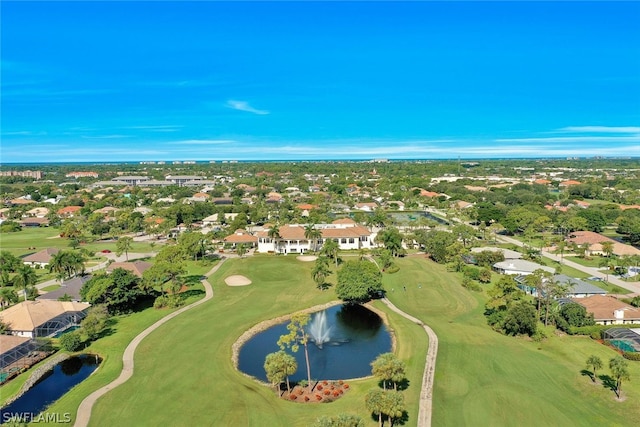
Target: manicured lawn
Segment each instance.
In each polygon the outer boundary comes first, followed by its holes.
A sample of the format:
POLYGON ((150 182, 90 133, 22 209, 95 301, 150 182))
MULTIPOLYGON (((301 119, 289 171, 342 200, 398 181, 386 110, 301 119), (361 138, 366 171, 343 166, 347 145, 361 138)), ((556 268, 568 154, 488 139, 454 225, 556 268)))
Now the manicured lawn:
MULTIPOLYGON (((3 250, 7 250, 16 256, 22 257, 39 251, 46 248, 51 247, 62 249, 70 249, 68 239, 59 237, 60 230, 53 227, 41 227, 37 228, 30 228, 14 233, 0 233, 0 245, 3 250), (27 249, 35 247, 37 249, 27 249)), ((106 249, 116 252, 116 242, 91 242, 79 246, 93 252, 97 252, 106 249)), ((131 252, 152 252, 151 244, 145 242, 133 242, 131 252)), ((158 244, 152 249, 157 252, 162 245, 158 244)))
MULTIPOLYGON (((214 287, 215 298, 208 303, 184 314, 157 331, 141 344, 136 359, 136 373, 131 381, 110 393, 98 402, 94 410, 93 425, 193 425, 309 425, 319 416, 346 412, 357 414, 368 420, 369 416, 364 407, 364 394, 376 384, 374 379, 350 381, 351 391, 336 402, 323 405, 297 404, 277 399, 272 390, 244 376, 233 368, 231 360, 231 345, 248 328, 261 321, 335 299, 333 291, 318 291, 311 280, 310 273, 313 263, 302 263, 293 257, 264 256, 228 261, 210 281, 214 287), (223 279, 230 274, 241 274, 250 278, 254 284, 244 287, 227 287, 223 279)), ((406 395, 412 421, 417 417, 417 401, 426 345, 426 334, 417 326, 394 315, 391 319, 393 328, 404 336, 398 350, 401 357, 407 358, 412 381, 406 395)))
MULTIPOLYGON (((61 412, 69 411, 75 413, 77 407, 84 396, 113 380, 118 376, 122 367, 122 355, 126 347, 133 338, 143 330, 161 318, 175 310, 173 309, 158 310, 151 308, 147 308, 142 311, 126 315, 114 316, 112 328, 106 336, 92 343, 82 352, 99 354, 103 359, 98 371, 88 379, 80 384, 54 405, 61 405, 61 412)), ((0 404, 15 394, 33 371, 35 367, 0 387, 0 404)), ((191 261, 186 263, 187 278, 194 278, 203 275, 214 266, 215 262, 204 263, 200 261, 196 262, 191 261)), ((190 279, 189 293, 185 305, 204 297, 204 287, 190 279)))
MULTIPOLYGON (((388 296, 396 305, 420 318, 433 327, 440 339, 435 382, 433 426, 475 425, 513 426, 567 425, 620 426, 635 425, 640 409, 640 363, 629 361, 632 380, 622 385, 628 398, 623 402, 615 402, 613 392, 599 385, 593 386, 589 378, 580 375, 587 357, 592 354, 600 356, 605 364, 616 355, 614 351, 586 337, 551 336, 540 344, 527 339, 502 336, 489 328, 482 314, 485 299, 482 294, 468 292, 459 285, 448 280, 443 268, 423 259, 407 258, 399 261, 402 268, 398 273, 387 277, 397 290, 388 296), (401 283, 407 283, 407 292, 398 292, 401 283)), ((608 367, 599 373, 608 374, 608 367)))
MULTIPOLYGON (((310 278, 311 263, 301 263, 293 257, 262 256, 228 261, 210 281, 214 287, 214 299, 174 319, 144 340, 136 354, 136 372, 132 380, 104 396, 93 409, 92 425, 185 425, 308 426, 319 416, 342 413, 359 414, 371 426, 377 425, 364 408, 364 394, 376 384, 374 379, 351 381, 352 391, 334 403, 321 405, 296 404, 277 399, 272 391, 237 372, 231 363, 231 345, 244 331, 260 321, 333 300, 333 290, 318 292, 310 278), (251 286, 227 287, 223 279, 230 274, 242 274, 254 281, 251 286)), ((599 355, 606 365, 616 352, 585 337, 551 336, 540 344, 524 338, 505 337, 491 330, 482 315, 485 298, 483 294, 470 292, 460 286, 458 277, 419 255, 396 260, 401 268, 399 272, 384 276, 385 288, 395 290, 387 295, 396 305, 431 325, 440 338, 435 382, 433 426, 480 425, 505 426, 573 425, 598 426, 633 426, 640 411, 640 363, 629 361, 632 382, 624 382, 625 402, 616 402, 612 391, 592 382, 580 373, 589 354, 599 355)), ((417 403, 426 347, 426 335, 418 326, 390 314, 391 325, 399 339, 398 355, 408 364, 410 386, 405 393, 409 415, 407 426, 415 425, 417 403)), ((103 376, 116 377, 122 351, 107 358, 100 370, 53 406, 50 411, 73 413, 84 396, 107 381, 103 376)), ((123 349, 128 341, 114 334, 119 346, 123 349)), ((606 366, 599 374, 609 374, 606 366)), ((98 340, 93 346, 106 346, 98 340)))

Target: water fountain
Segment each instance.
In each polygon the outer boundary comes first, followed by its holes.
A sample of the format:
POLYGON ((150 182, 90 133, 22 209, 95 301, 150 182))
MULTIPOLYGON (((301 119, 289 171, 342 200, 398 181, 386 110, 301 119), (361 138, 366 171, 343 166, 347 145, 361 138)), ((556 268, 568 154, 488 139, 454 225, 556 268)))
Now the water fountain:
MULTIPOLYGON (((316 344, 308 346, 309 361, 313 378, 335 380, 364 377, 371 374, 371 363, 379 354, 391 351, 391 337, 379 316, 363 306, 353 304, 351 305, 337 305, 313 314, 310 321, 305 328, 309 342, 316 344)), ((286 321, 261 331, 248 340, 240 349, 238 359, 238 368, 245 373, 267 382, 264 365, 266 355, 280 350, 277 342, 281 335, 289 333, 286 321)), ((305 367, 306 363, 304 350, 290 353, 296 358, 299 370, 289 378, 295 381, 306 379, 305 367)))
POLYGON ((326 311, 321 311, 316 313, 308 328, 308 333, 310 337, 310 340, 314 342, 318 347, 318 348, 322 349, 324 343, 329 342, 332 328, 328 325, 327 320, 326 311))

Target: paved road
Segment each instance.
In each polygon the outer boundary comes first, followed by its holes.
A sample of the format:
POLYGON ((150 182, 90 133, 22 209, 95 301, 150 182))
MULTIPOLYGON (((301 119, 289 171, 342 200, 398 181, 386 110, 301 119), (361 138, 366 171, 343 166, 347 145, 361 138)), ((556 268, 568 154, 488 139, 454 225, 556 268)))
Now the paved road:
MULTIPOLYGON (((545 257, 584 272, 590 275, 604 279, 613 284, 628 290, 633 293, 640 294, 640 284, 636 283, 626 282, 614 276, 605 274, 597 268, 593 267, 587 267, 567 259, 565 255, 561 260, 560 256, 547 252, 542 251, 542 255, 545 257)), ((511 237, 498 235, 497 239, 505 243, 515 244, 520 247, 525 247, 524 243, 511 237)), ((433 208, 431 208, 426 210, 443 216, 447 215, 445 213, 433 208)), ((457 218, 451 219, 456 222, 465 223, 457 218)), ((471 227, 477 228, 475 225, 471 227)))
POLYGON ((401 315, 411 321, 423 327, 429 338, 429 344, 426 359, 419 404, 419 411, 417 423, 417 427, 430 427, 432 422, 433 400, 433 391, 435 370, 438 347, 438 338, 434 331, 420 320, 404 312, 398 308, 387 299, 383 297, 382 301, 393 311, 401 315))
MULTIPOLYGON (((626 282, 618 278, 611 275, 607 275, 597 268, 593 267, 587 267, 570 260, 565 255, 562 259, 560 256, 547 252, 542 251, 542 256, 561 263, 568 266, 584 272, 592 276, 599 277, 608 281, 608 282, 628 290, 631 292, 640 294, 640 284, 636 283, 626 282)), ((513 238, 505 236, 497 236, 498 240, 503 242, 517 245, 523 247, 524 243, 513 238)))
MULTIPOLYGON (((109 263, 112 259, 115 262, 122 262, 127 261, 127 257, 124 254, 118 257, 115 253, 101 254, 99 255, 106 257, 108 260, 94 266, 90 267, 85 270, 88 273, 94 272, 106 268, 109 263)), ((131 261, 138 259, 154 257, 157 253, 128 253, 128 260, 131 261)), ((47 281, 40 283, 36 285, 36 289, 41 290, 46 287, 60 284, 59 280, 55 279, 52 279, 47 281)))
MULTIPOLYGON (((205 278, 201 281, 205 288, 205 297, 164 317, 143 331, 131 341, 125 350, 123 356, 123 367, 120 376, 115 380, 92 393, 83 400, 78 408, 76 418, 75 427, 84 427, 88 425, 91 415, 92 407, 99 398, 108 392, 129 380, 132 376, 134 372, 134 354, 141 341, 160 326, 177 316, 192 308, 205 303, 213 297, 213 290, 209 282, 205 278)), ((226 258, 222 258, 221 262, 216 265, 204 276, 207 277, 215 273, 224 262, 226 258)))

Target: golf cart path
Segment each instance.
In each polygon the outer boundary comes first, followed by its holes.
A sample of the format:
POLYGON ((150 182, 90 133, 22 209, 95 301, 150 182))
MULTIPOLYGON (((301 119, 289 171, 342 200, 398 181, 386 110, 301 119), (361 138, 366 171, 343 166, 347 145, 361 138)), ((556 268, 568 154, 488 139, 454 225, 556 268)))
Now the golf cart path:
POLYGON ((386 304, 391 310, 399 314, 409 320, 423 327, 429 338, 428 348, 422 385, 419 402, 419 411, 417 423, 417 427, 430 427, 431 425, 433 406, 433 392, 435 368, 438 346, 438 338, 434 331, 420 320, 402 311, 390 302, 387 298, 383 298, 382 302, 386 304))
POLYGON ((137 348, 141 341, 160 326, 177 316, 192 308, 200 305, 210 300, 213 296, 213 290, 206 278, 215 273, 227 258, 222 258, 220 262, 209 271, 201 281, 205 289, 205 297, 166 316, 156 322, 143 331, 132 340, 123 353, 123 367, 119 377, 110 383, 93 392, 82 401, 78 408, 76 416, 75 427, 84 427, 88 425, 91 415, 92 407, 98 399, 108 392, 129 380, 132 376, 134 372, 134 355, 137 348))

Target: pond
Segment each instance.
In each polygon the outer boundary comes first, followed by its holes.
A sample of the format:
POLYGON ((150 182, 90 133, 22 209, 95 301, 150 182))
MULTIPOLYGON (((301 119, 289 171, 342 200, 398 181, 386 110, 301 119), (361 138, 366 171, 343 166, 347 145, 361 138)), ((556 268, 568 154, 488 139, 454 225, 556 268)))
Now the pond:
POLYGON ((0 424, 10 419, 12 414, 18 415, 21 414, 37 414, 41 412, 48 406, 60 398, 74 386, 86 379, 92 372, 96 370, 102 359, 94 355, 86 354, 72 357, 61 362, 48 372, 31 388, 23 395, 15 401, 6 407, 2 408, 2 416, 0 420, 0 424))
MULTIPOLYGON (((357 305, 338 305, 313 314, 307 330, 311 337, 308 346, 312 378, 322 380, 335 380, 357 378, 371 375, 371 363, 379 354, 391 351, 392 343, 390 334, 379 316, 363 306, 357 305)), ((277 343, 280 336, 287 334, 288 320, 257 334, 245 343, 239 353, 238 367, 242 372, 268 383, 264 368, 264 362, 267 355, 279 350, 277 343)), ((297 360, 298 371, 289 378, 295 382, 306 378, 306 364, 304 356, 304 347, 301 345, 297 353, 292 353, 297 360)))

